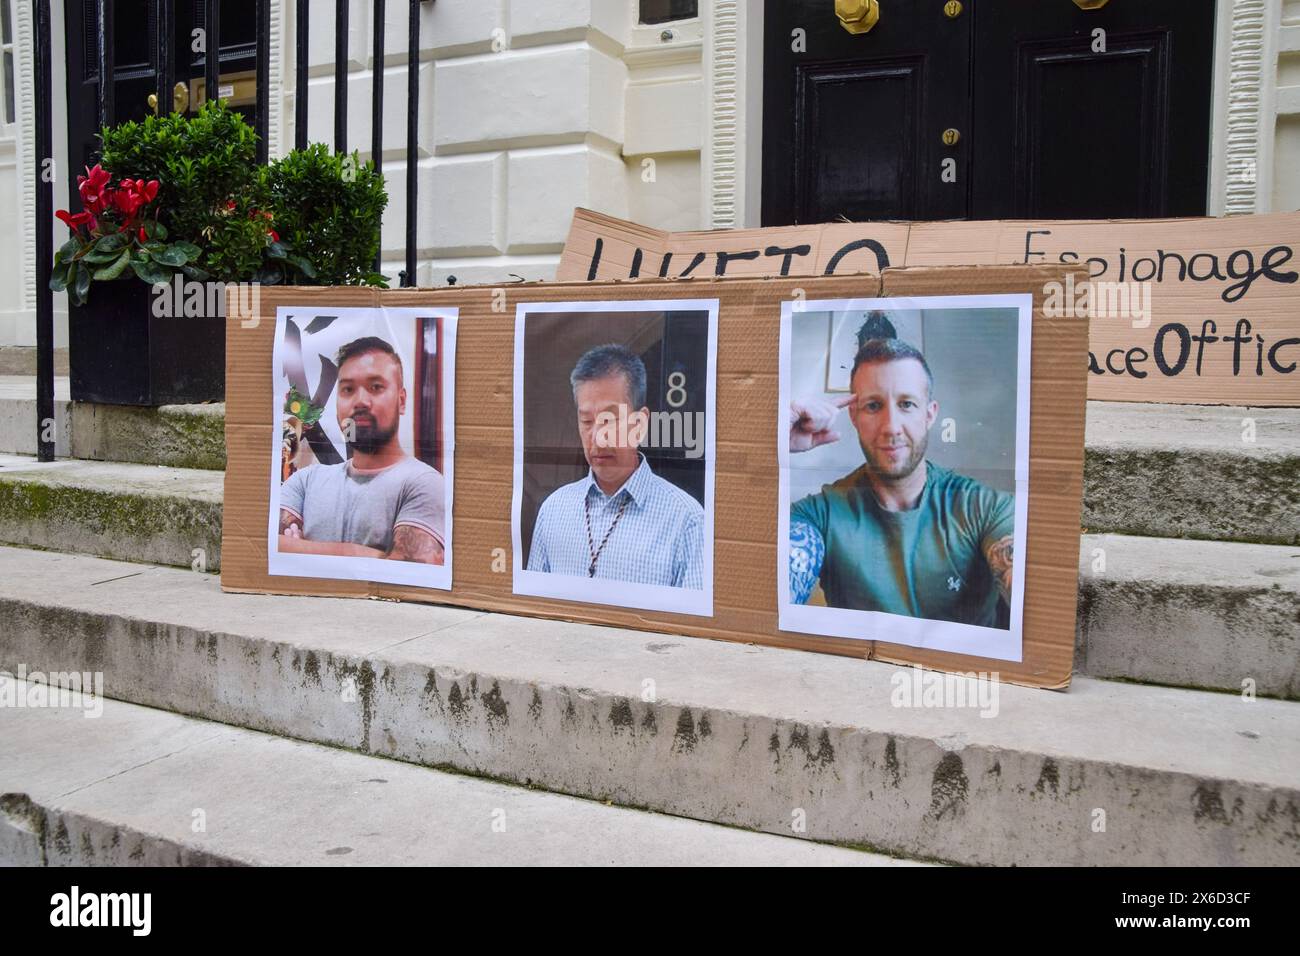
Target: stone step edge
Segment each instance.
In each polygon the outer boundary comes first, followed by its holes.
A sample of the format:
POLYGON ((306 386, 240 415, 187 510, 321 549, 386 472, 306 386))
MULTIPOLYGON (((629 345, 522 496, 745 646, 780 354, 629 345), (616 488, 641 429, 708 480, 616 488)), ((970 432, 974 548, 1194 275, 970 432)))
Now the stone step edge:
MULTIPOLYGON (((1300 788, 1143 763, 1065 754, 1049 743, 1018 749, 964 740, 959 719, 945 731, 914 734, 739 711, 733 708, 657 700, 648 705, 617 693, 420 663, 379 652, 356 656, 227 633, 199 633, 178 624, 165 627, 83 612, 56 616, 65 636, 76 630, 104 641, 168 640, 194 653, 199 682, 167 693, 156 675, 133 674, 125 700, 258 730, 567 793, 770 832, 786 833, 790 808, 808 808, 809 837, 910 856, 970 863, 1058 861, 1059 855, 1042 855, 1033 839, 988 844, 951 830, 934 833, 935 823, 973 799, 970 811, 1041 836, 1061 830, 1061 811, 1033 805, 1036 798, 1073 802, 1068 813, 1081 828, 1089 807, 1112 806, 1131 833, 1156 824, 1174 831, 1159 845, 1177 848, 1159 858, 1193 863, 1228 836, 1197 837, 1206 820, 1232 826, 1222 806, 1254 809, 1255 833, 1234 833, 1234 862, 1259 862, 1261 853, 1294 862, 1269 829, 1280 807, 1300 808, 1300 788), (845 810, 862 796, 843 779, 846 772, 875 781, 889 826, 845 810), (227 680, 232 661, 267 678, 247 694, 227 680), (747 764, 720 778, 716 768, 720 741, 736 762, 753 736, 747 764), (644 775, 638 764, 678 760, 680 773, 644 775), (589 738, 577 753, 555 744, 575 735, 589 738), (504 732, 511 712, 528 730, 504 732), (671 746, 654 739, 673 726, 671 746), (1143 806, 1134 810, 1133 792, 1145 793, 1143 806), (1177 811, 1180 807, 1196 818, 1194 827, 1177 811), (918 819, 915 807, 931 809, 918 819)), ((1296 705, 1262 701, 1234 714, 1296 723, 1296 705)), ((1122 861, 1099 843, 1076 849, 1079 862, 1122 861)), ((1146 702, 1175 693, 1180 708, 1194 702, 1196 692, 1143 688, 1146 702)), ((1196 708, 1227 712, 1218 695, 1201 695, 1196 708)), ((60 669, 82 669, 80 658, 62 660, 60 669)), ((1094 696, 1103 682, 1078 681, 1094 696)), ((161 665, 174 677, 178 660, 161 665)))
MULTIPOLYGON (((89 766, 77 771, 50 768, 47 762, 12 755, 0 775, 0 856, 26 856, 16 862, 68 865, 243 865, 263 863, 342 863, 354 860, 303 859, 314 835, 317 851, 339 839, 350 840, 380 821, 377 796, 403 833, 389 840, 388 852, 401 852, 418 840, 431 848, 422 862, 474 863, 478 853, 464 841, 467 803, 473 810, 473 828, 490 859, 499 848, 488 811, 510 813, 529 862, 548 862, 553 826, 602 829, 606 837, 630 837, 619 853, 629 858, 628 844, 656 837, 674 845, 667 853, 703 863, 709 849, 740 862, 825 862, 854 865, 914 865, 918 862, 802 838, 794 833, 764 834, 600 803, 200 720, 116 701, 103 704, 96 724, 85 726, 80 713, 88 701, 78 693, 64 710, 26 710, 11 718, 9 747, 76 753, 78 747, 96 749, 89 766), (306 834, 292 825, 320 809, 320 797, 302 784, 314 781, 348 812, 318 823, 319 833, 306 834), (190 825, 196 803, 214 828, 209 848, 190 825), (275 766, 276 774, 255 774, 245 787, 227 780, 258 766, 275 766), (431 829, 460 840, 449 859, 431 829), (363 779, 369 784, 389 784, 373 796, 360 795, 352 788, 363 779), (442 811, 430 826, 412 811, 418 806, 442 811), (519 812, 535 816, 532 828, 521 831, 519 812), (161 789, 158 799, 141 805, 139 795, 161 789), (691 849, 699 840, 708 850, 691 849)), ((604 852, 598 844, 569 850, 569 862, 597 863, 604 852)), ((516 847, 489 862, 505 862, 522 851, 516 847)), ((369 864, 394 862, 393 858, 361 859, 369 864)))

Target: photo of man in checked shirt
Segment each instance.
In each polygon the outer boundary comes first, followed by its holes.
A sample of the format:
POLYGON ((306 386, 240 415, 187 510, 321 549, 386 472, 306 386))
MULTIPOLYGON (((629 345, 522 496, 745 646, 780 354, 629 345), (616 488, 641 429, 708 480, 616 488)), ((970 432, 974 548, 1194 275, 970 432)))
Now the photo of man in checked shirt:
POLYGON ((578 430, 589 474, 554 491, 544 500, 535 523, 527 570, 699 590, 703 587, 703 509, 693 497, 653 472, 639 446, 638 437, 647 433, 646 372, 643 360, 623 345, 605 343, 584 353, 570 374, 578 430))

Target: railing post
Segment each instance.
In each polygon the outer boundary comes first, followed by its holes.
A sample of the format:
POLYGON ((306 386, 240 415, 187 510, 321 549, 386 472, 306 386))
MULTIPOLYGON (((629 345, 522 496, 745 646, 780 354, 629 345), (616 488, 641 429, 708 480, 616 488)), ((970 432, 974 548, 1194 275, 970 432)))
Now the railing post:
POLYGON ((96 43, 96 56, 98 76, 98 121, 101 129, 113 124, 115 115, 115 94, 114 29, 114 0, 97 0, 96 9, 96 21, 98 32, 96 43))
POLYGON ((296 13, 296 63, 295 110, 295 149, 305 149, 308 143, 308 79, 309 33, 308 0, 297 0, 296 13))
MULTIPOLYGON (((373 12, 372 83, 372 123, 371 158, 377 172, 382 175, 383 108, 384 88, 385 0, 373 0, 373 12)), ((379 272, 382 262, 382 227, 380 227, 381 240, 374 259, 374 271, 379 272)))
POLYGON ((157 27, 155 57, 157 115, 162 116, 172 113, 173 89, 176 74, 175 65, 175 47, 174 43, 175 21, 174 0, 154 0, 157 27))
MULTIPOLYGON (((205 100, 210 103, 218 99, 220 67, 219 59, 220 49, 220 0, 204 0, 205 20, 204 53, 205 83, 205 100)), ((261 46, 255 46, 256 55, 260 56, 262 52, 261 46)))
POLYGON ((37 379, 36 410, 36 432, 38 461, 53 462, 55 454, 55 436, 47 424, 54 424, 54 350, 53 293, 49 287, 53 254, 53 199, 52 152, 51 21, 49 0, 35 0, 35 48, 34 52, 35 110, 35 214, 37 379))
POLYGON ((417 162, 418 114, 419 99, 418 78, 420 47, 420 20, 421 0, 410 0, 408 40, 408 102, 406 160, 405 269, 403 280, 404 286, 416 286, 416 228, 418 168, 417 162))
POLYGON ((348 47, 348 30, 349 8, 348 0, 336 0, 335 13, 335 64, 334 87, 334 138, 335 152, 342 154, 347 153, 348 47))

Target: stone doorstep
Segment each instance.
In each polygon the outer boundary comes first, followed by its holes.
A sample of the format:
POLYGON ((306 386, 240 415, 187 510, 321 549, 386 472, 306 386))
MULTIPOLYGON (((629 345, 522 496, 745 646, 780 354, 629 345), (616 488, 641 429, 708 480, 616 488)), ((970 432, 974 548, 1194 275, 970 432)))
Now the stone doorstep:
POLYGON ((109 700, 98 718, 86 719, 87 698, 73 693, 64 709, 7 709, 0 716, 0 865, 468 865, 821 866, 917 865, 883 855, 613 806, 286 739, 109 700))
MULTIPOLYGON (((1300 470, 1300 409, 1089 402, 1082 523, 1087 530, 1158 537, 1248 541, 1289 545, 1300 543, 1300 489, 1294 477, 1300 470)), ((221 470, 225 466, 224 405, 173 406, 145 409, 66 402, 58 406, 57 453, 81 458, 221 470)), ((35 454, 35 437, 30 431, 35 409, 28 396, 34 380, 0 376, 0 452, 35 454)))
POLYGON ((42 464, 29 457, 0 455, 0 539, 9 543, 137 561, 216 570, 220 567, 221 518, 224 472, 218 471, 70 459, 42 464))
POLYGON ((798 810, 811 839, 868 846, 901 855, 979 864, 1235 865, 1300 863, 1300 703, 1078 678, 1066 694, 999 684, 997 716, 984 718, 975 707, 894 707, 891 698, 913 672, 883 663, 435 606, 223 593, 213 576, 57 554, 0 549, 0 667, 103 672, 107 696, 300 739, 783 835, 798 810))
MULTIPOLYGON (((70 401, 68 378, 56 378, 56 456, 199 469, 223 470, 225 466, 224 403, 151 407, 116 406, 70 401)), ((36 455, 34 377, 0 375, 0 455, 17 454, 36 455)))
MULTIPOLYGON (((1082 673, 1175 685, 1238 690, 1248 678, 1259 695, 1300 698, 1300 560, 1291 547, 1085 534, 1080 543, 1080 602, 1077 670, 1082 673)), ((0 457, 0 540, 10 544, 214 571, 220 569, 222 472, 69 460, 43 465, 31 459, 0 457)))

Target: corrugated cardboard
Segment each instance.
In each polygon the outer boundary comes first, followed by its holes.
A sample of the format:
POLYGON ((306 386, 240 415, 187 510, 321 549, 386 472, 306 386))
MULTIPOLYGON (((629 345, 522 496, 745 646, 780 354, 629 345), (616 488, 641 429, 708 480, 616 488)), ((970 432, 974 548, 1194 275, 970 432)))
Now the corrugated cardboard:
POLYGON ((640 276, 800 276, 880 271, 890 266, 1078 262, 1097 283, 1151 281, 1149 326, 1137 327, 1129 316, 1092 317, 1088 398, 1099 400, 1271 406, 1300 406, 1300 259, 1293 251, 1300 242, 1300 213, 1193 219, 1073 221, 989 221, 836 223, 761 229, 668 233, 578 208, 556 277, 567 282, 640 276), (1157 339, 1166 367, 1174 374, 1166 374, 1156 363, 1157 339), (1247 341, 1225 344, 1221 339, 1238 334, 1247 341), (1218 338, 1200 343, 1191 337, 1206 334, 1218 338), (1186 345, 1185 362, 1177 362, 1186 345))
POLYGON ((1070 678, 1074 645, 1085 398, 1086 320, 1046 318, 1041 311, 1044 283, 1064 280, 1064 266, 1036 266, 893 270, 874 276, 509 285, 503 312, 498 290, 487 288, 379 291, 355 288, 263 289, 257 327, 244 329, 236 316, 227 320, 227 449, 222 584, 226 590, 341 596, 374 596, 463 606, 902 662, 953 670, 999 672, 1003 679, 1034 686, 1064 687, 1070 678), (775 448, 780 303, 794 296, 797 287, 810 299, 905 295, 1031 293, 1035 299, 1027 570, 1024 609, 1024 661, 1014 664, 886 644, 778 632, 776 576, 777 481, 775 448), (715 613, 713 619, 514 596, 510 571, 493 572, 495 548, 511 553, 512 377, 515 307, 519 302, 671 298, 719 298, 715 560, 715 613), (383 585, 269 576, 266 571, 269 448, 272 434, 271 358, 277 305, 323 303, 341 306, 433 304, 458 307, 453 590, 446 592, 383 585))

